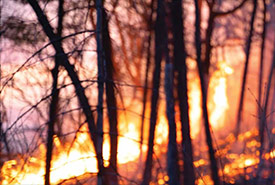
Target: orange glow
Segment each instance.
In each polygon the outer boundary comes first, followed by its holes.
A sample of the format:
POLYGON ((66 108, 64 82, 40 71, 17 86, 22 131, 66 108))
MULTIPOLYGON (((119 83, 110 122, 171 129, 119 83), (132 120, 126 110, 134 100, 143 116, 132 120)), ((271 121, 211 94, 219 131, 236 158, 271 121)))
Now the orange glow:
POLYGON ((195 79, 189 83, 188 96, 188 102, 190 106, 189 113, 190 116, 191 138, 195 138, 198 134, 200 131, 201 126, 200 126, 202 114, 201 103, 201 94, 199 80, 197 77, 196 79, 195 79))
POLYGON ((274 150, 270 152, 265 154, 264 157, 266 160, 273 159, 275 158, 275 150, 274 150))
MULTIPOLYGON (((217 69, 213 73, 211 77, 209 83, 208 94, 208 104, 207 102, 211 127, 215 129, 219 129, 223 127, 225 119, 226 111, 229 109, 227 95, 227 76, 233 74, 233 69, 227 65, 225 61, 220 61, 217 65, 217 69)), ((201 103, 201 94, 200 85, 198 77, 194 78, 196 79, 190 81, 188 89, 189 102, 190 108, 189 115, 190 113, 191 131, 191 138, 195 138, 200 131, 200 125, 202 116, 201 103)), ((188 62, 191 64, 193 62, 188 62)))
MULTIPOLYGON (((64 144, 55 136, 54 143, 55 148, 53 154, 51 173, 51 183, 55 184, 65 179, 68 179, 82 175, 86 173, 98 173, 96 157, 87 127, 84 125, 76 135, 73 145, 69 142, 64 144)), ((258 130, 252 130, 239 135, 237 139, 233 134, 228 135, 225 139, 217 142, 219 146, 226 145, 216 154, 227 159, 226 163, 219 172, 221 176, 223 173, 226 177, 226 182, 235 183, 234 179, 237 175, 242 174, 245 169, 258 165, 259 161, 259 153, 255 152, 254 155, 249 154, 231 153, 228 151, 233 148, 231 146, 235 141, 245 142, 245 147, 251 149, 260 147, 260 143, 254 139, 258 134, 258 130)), ((1 170, 2 176, 2 184, 44 184, 46 148, 45 145, 40 145, 38 152, 33 156, 26 156, 5 162, 1 170)), ((224 61, 220 61, 217 66, 217 70, 213 72, 209 82, 208 107, 210 122, 213 129, 219 129, 224 127, 225 116, 229 108, 227 92, 227 77, 234 72, 224 61)), ((138 160, 142 152, 146 152, 147 148, 147 144, 145 141, 141 152, 139 140, 140 139, 139 120, 132 119, 122 119, 123 115, 119 115, 118 157, 118 165, 124 164, 138 160)), ((198 77, 191 79, 188 88, 189 103, 190 107, 189 112, 191 125, 191 136, 193 139, 200 133, 202 116, 200 82, 198 77)), ((158 156, 162 155, 167 151, 168 133, 168 125, 166 116, 164 111, 159 111, 159 115, 156 127, 155 136, 154 154, 158 156)), ((104 166, 108 166, 110 155, 110 142, 107 134, 104 134, 103 151, 104 166)), ((196 180, 196 184, 201 185, 205 184, 209 185, 214 184, 209 174, 203 174, 196 180)), ((166 174, 160 173, 156 181, 149 184, 166 184, 169 178, 166 174)), ((194 162, 195 168, 203 168, 209 165, 209 161, 202 158, 194 162)), ((267 160, 275 158, 275 150, 264 154, 264 158, 267 160)), ((163 108, 162 101, 159 108, 163 108)), ((180 136, 176 140, 180 142, 180 136)), ((180 126, 180 121, 176 123, 180 126)), ((271 133, 275 133, 274 128, 271 133)), ((180 135, 180 131, 176 134, 180 135)))
MULTIPOLYGON (((80 132, 77 133, 76 140, 71 147, 69 143, 62 146, 59 139, 55 136, 54 143, 57 153, 54 152, 51 171, 51 183, 55 184, 61 181, 61 180, 79 176, 88 172, 93 173, 98 172, 96 159, 94 150, 88 133, 88 129, 86 127, 82 127, 80 132)), ((25 162, 22 160, 12 160, 5 162, 2 168, 2 174, 4 178, 1 184, 8 184, 12 183, 19 184, 44 184, 45 166, 45 159, 46 149, 44 145, 40 145, 39 152, 39 157, 29 157, 25 162)), ((139 149, 139 145, 136 141, 139 135, 134 123, 129 123, 127 131, 123 137, 119 137, 118 142, 118 163, 123 164, 137 159, 140 153, 139 149)), ((109 157, 109 149, 110 145, 108 141, 104 139, 103 150, 104 165, 107 166, 109 157)))
POLYGON ((205 185, 205 184, 209 185, 213 185, 214 184, 210 176, 209 175, 205 175, 207 176, 204 176, 198 179, 195 184, 200 185, 205 185))
MULTIPOLYGON (((94 151, 91 147, 87 146, 92 144, 87 132, 87 128, 83 127, 81 132, 77 133, 77 139, 72 146, 69 152, 67 152, 71 145, 68 144, 64 146, 61 145, 59 139, 55 136, 54 143, 57 149, 58 155, 53 156, 51 172, 51 183, 58 183, 61 179, 66 179, 84 174, 86 172, 97 172, 97 164, 94 151), (88 152, 86 152, 82 149, 85 147, 92 149, 88 152)), ((2 173, 4 173, 3 178, 4 176, 3 184, 8 184, 12 183, 19 184, 44 184, 45 164, 45 157, 46 149, 44 145, 40 145, 39 152, 39 158, 32 157, 27 159, 26 164, 21 164, 24 161, 16 161, 12 163, 18 164, 16 169, 9 165, 9 161, 5 163, 3 169, 2 173), (20 169, 22 165, 23 167, 22 172, 20 169), (14 178, 14 182, 10 180, 14 178)))
POLYGON ((223 127, 226 113, 229 107, 228 105, 227 92, 227 75, 229 75, 233 73, 233 69, 228 66, 225 61, 220 61, 217 66, 217 70, 213 73, 210 79, 209 86, 209 96, 208 106, 210 114, 210 122, 212 127, 216 129, 219 129, 223 127))

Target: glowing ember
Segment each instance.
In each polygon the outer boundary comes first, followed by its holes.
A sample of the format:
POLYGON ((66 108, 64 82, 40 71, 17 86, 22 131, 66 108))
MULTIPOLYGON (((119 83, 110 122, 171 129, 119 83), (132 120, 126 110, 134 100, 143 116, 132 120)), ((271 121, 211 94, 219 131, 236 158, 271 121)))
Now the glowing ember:
POLYGON ((274 150, 270 152, 265 154, 264 157, 266 160, 272 159, 275 158, 275 150, 274 150))
POLYGON ((207 176, 204 176, 198 179, 196 182, 197 185, 205 185, 205 184, 209 185, 213 185, 214 184, 210 176, 209 175, 205 175, 207 176))

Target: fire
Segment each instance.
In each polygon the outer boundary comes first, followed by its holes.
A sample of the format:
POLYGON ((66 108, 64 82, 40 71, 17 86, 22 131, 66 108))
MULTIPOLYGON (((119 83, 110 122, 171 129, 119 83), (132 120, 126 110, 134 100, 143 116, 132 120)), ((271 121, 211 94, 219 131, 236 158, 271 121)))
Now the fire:
POLYGON ((266 160, 273 159, 275 158, 275 148, 274 150, 270 152, 265 154, 264 157, 266 160))
POLYGON ((190 106, 189 113, 190 116, 191 138, 195 138, 198 134, 200 131, 201 126, 200 126, 202 114, 201 103, 201 99, 198 97, 201 97, 201 92, 199 86, 200 88, 199 80, 197 77, 195 80, 191 81, 191 82, 189 85, 188 97, 189 96, 188 102, 190 106))
MULTIPOLYGON (((87 127, 83 126, 80 131, 76 134, 76 138, 73 144, 68 143, 62 146, 59 138, 55 137, 54 142, 56 149, 53 154, 51 173, 51 183, 55 184, 65 179, 68 179, 82 175, 86 173, 94 173, 98 172, 96 159, 94 150, 92 146, 92 142, 90 139, 87 127)), ((25 159, 12 160, 5 162, 2 168, 2 175, 3 179, 2 184, 44 184, 45 166, 45 158, 46 150, 45 145, 40 145, 39 152, 39 156, 35 157, 29 157, 25 159)), ((137 141, 139 134, 134 123, 129 123, 128 128, 123 136, 118 137, 118 163, 123 164, 137 159, 140 153, 139 149, 139 145, 137 141)), ((107 166, 109 157, 109 150, 110 144, 105 138, 103 145, 103 153, 104 165, 107 166)))
MULTIPOLYGON (((222 128, 224 124, 226 112, 229 109, 227 95, 227 76, 233 74, 233 69, 224 61, 220 61, 217 65, 217 70, 214 71, 211 77, 209 83, 208 103, 208 109, 210 117, 210 121, 211 125, 214 129, 218 129, 222 128)), ((189 85, 189 89, 188 93, 189 97, 190 113, 189 111, 191 123, 191 137, 194 138, 200 131, 200 124, 202 115, 201 104, 201 99, 201 95, 200 84, 197 76, 189 85)))
POLYGON ((206 176, 199 178, 196 182, 197 185, 203 185, 207 184, 208 185, 213 185, 213 182, 210 176, 211 175, 206 175, 206 176))
POLYGON ((159 145, 165 142, 166 140, 167 142, 168 132, 168 127, 167 120, 165 116, 161 115, 159 119, 158 126, 157 124, 156 131, 156 144, 160 144, 159 145))
MULTIPOLYGON (((124 164, 130 161, 135 161, 140 155, 140 147, 138 142, 137 142, 139 139, 139 133, 137 130, 136 124, 130 122, 128 125, 128 129, 126 133, 125 133, 123 137, 119 137, 118 143, 119 141, 118 148, 118 163, 120 164, 124 164)), ((105 145, 103 145, 107 148, 104 148, 107 154, 109 154, 109 143, 105 142, 105 145)))
MULTIPOLYGON (((55 136, 54 143, 59 154, 53 156, 51 172, 51 183, 57 183, 61 180, 70 178, 84 174, 86 172, 97 172, 97 164, 94 151, 88 145, 92 146, 88 134, 87 129, 83 128, 81 132, 77 133, 76 140, 72 146, 65 144, 65 146, 61 146, 59 139, 55 136), (89 148, 89 152, 85 152, 82 148, 87 147, 89 148)), ((3 184, 8 184, 12 183, 19 184, 44 184, 45 164, 45 157, 46 149, 44 145, 40 145, 39 152, 39 158, 35 157, 27 158, 25 163, 22 159, 22 161, 17 161, 13 162, 15 169, 13 166, 9 165, 10 161, 6 162, 2 168, 3 178, 4 176, 3 184)))
MULTIPOLYGON (((51 173, 51 183, 55 184, 65 179, 69 179, 75 177, 88 173, 97 173, 98 171, 96 158, 92 142, 90 138, 88 129, 86 125, 83 125, 75 137, 73 144, 67 143, 62 145, 58 137, 54 137, 54 144, 55 148, 53 154, 51 173)), ((33 155, 37 157, 24 156, 15 160, 6 161, 2 168, 2 184, 44 184, 46 148, 44 144, 41 144, 38 151, 39 154, 33 155)), ((137 125, 134 121, 126 123, 124 118, 120 115, 120 123, 119 127, 120 133, 118 137, 118 164, 125 164, 132 161, 136 161, 140 156, 141 151, 140 150, 139 138, 140 134, 137 125)), ((168 132, 168 126, 166 117, 161 115, 158 119, 156 130, 155 151, 166 152, 166 149, 161 145, 167 142, 168 132)), ((103 144, 103 152, 104 166, 108 166, 108 161, 110 157, 110 142, 107 134, 105 134, 103 144)), ((145 144, 142 148, 142 152, 147 151, 147 147, 145 144)))
POLYGON ((210 122, 212 127, 216 129, 222 128, 224 123, 224 119, 227 111, 229 107, 228 105, 227 92, 227 76, 233 73, 233 69, 228 66, 225 61, 220 61, 217 65, 218 70, 217 70, 212 74, 209 85, 209 89, 210 93, 209 92, 210 97, 210 101, 208 101, 208 106, 210 110, 210 122), (213 91, 213 93, 210 92, 213 91))
MULTIPOLYGON (((86 124, 76 134, 73 144, 70 142, 62 144, 58 137, 54 138, 54 147, 51 172, 51 183, 54 184, 61 182, 62 180, 80 176, 87 173, 98 173, 96 157, 86 124)), ((259 165, 259 153, 253 155, 236 153, 230 151, 234 142, 245 142, 245 147, 251 149, 260 147, 260 143, 254 139, 258 134, 258 130, 253 130, 248 132, 241 134, 237 138, 232 134, 223 140, 218 142, 219 146, 226 146, 218 151, 219 158, 226 158, 227 161, 220 170, 220 175, 226 176, 226 182, 234 183, 235 177, 240 174, 245 170, 253 167, 259 165)), ((1 169, 2 177, 2 184, 44 184, 46 146, 41 144, 37 153, 32 156, 21 156, 14 160, 10 160, 5 162, 1 169)), ((208 108, 210 121, 212 128, 219 129, 223 127, 226 113, 229 107, 227 96, 227 76, 233 73, 233 69, 228 66, 225 61, 220 61, 217 66, 217 70, 213 72, 209 81, 208 96, 208 108)), ((118 165, 125 164, 133 161, 137 161, 141 154, 147 150, 147 145, 142 146, 142 151, 140 151, 140 145, 139 141, 140 133, 138 125, 138 120, 128 119, 132 121, 123 120, 120 114, 119 126, 118 147, 118 165)), ((197 77, 189 81, 188 92, 190 109, 189 112, 191 124, 191 137, 195 138, 200 132, 202 116, 201 103, 201 95, 199 78, 197 77)), ((156 155, 161 155, 167 151, 166 147, 168 135, 168 126, 166 117, 164 111, 160 111, 157 123, 155 138, 155 145, 154 147, 156 155)), ((104 165, 108 167, 108 161, 110 157, 110 143, 108 134, 104 134, 103 153, 104 165)), ((211 184, 213 183, 209 174, 201 174, 199 178, 196 180, 196 184, 211 184)), ((194 162, 195 168, 202 168, 210 163, 205 159, 201 158, 194 162)), ((170 178, 165 174, 161 174, 158 178, 157 184, 165 184, 170 178)), ((275 159, 275 149, 263 155, 265 160, 275 159)), ((271 132, 275 134, 275 128, 271 132)))

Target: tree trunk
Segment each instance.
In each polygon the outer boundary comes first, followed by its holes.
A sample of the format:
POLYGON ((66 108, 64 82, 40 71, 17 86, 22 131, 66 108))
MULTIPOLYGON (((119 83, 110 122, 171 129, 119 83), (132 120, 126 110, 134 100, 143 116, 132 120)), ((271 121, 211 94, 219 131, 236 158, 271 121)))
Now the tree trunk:
MULTIPOLYGON (((47 147, 46 158, 45 179, 45 185, 50 185, 50 173, 52 156, 53 146, 54 126, 56 122, 57 118, 58 101, 59 95, 59 89, 57 88, 58 82, 58 75, 60 63, 60 53, 55 54, 55 66, 53 70, 51 71, 53 80, 52 87, 52 91, 51 93, 52 97, 50 105, 49 116, 48 128, 47 137, 47 147)), ((64 0, 59 0, 58 15, 58 23, 57 34, 60 38, 62 36, 63 24, 64 10, 63 8, 64 0)), ((60 45, 62 45, 61 42, 60 40, 60 45)))
POLYGON ((110 149, 110 155, 108 175, 108 180, 110 185, 116 185, 118 184, 117 173, 117 162, 118 134, 118 130, 117 128, 118 124, 117 111, 117 103, 115 94, 114 73, 113 58, 112 53, 111 40, 109 32, 108 25, 107 15, 104 9, 103 12, 103 27, 102 25, 103 32, 102 36, 103 42, 103 47, 105 56, 106 64, 106 70, 105 68, 107 78, 105 84, 106 82, 106 97, 108 114, 109 126, 111 148, 110 149))
POLYGON ((200 24, 199 18, 200 20, 200 14, 197 0, 194 0, 195 4, 196 14, 195 28, 196 27, 195 35, 195 39, 197 55, 197 63, 199 71, 201 89, 202 99, 202 107, 204 119, 205 130, 210 160, 211 170, 211 176, 214 183, 214 185, 219 185, 220 183, 219 177, 218 174, 218 169, 216 160, 215 156, 215 152, 213 148, 212 140, 210 131, 210 127, 207 109, 207 101, 205 85, 202 68, 201 59, 201 45, 200 28, 200 24))
POLYGON ((153 150, 155 133, 155 129, 157 117, 158 102, 159 94, 160 79, 161 67, 161 62, 164 51, 164 43, 163 41, 165 37, 163 30, 163 27, 165 27, 165 23, 164 19, 165 15, 163 0, 158 0, 157 13, 157 18, 155 28, 155 66, 153 74, 153 90, 151 98, 151 105, 150 122, 149 135, 148 148, 144 172, 143 177, 142 185, 149 185, 151 178, 152 165, 153 159, 152 160, 153 154, 153 150))
MULTIPOLYGON (((257 171, 256 180, 257 180, 256 183, 258 183, 258 180, 260 176, 260 174, 263 168, 264 163, 263 159, 265 136, 265 129, 267 133, 268 132, 266 123, 267 121, 267 112, 269 100, 269 96, 271 87, 272 78, 273 74, 275 77, 275 39, 274 41, 273 56, 273 60, 271 65, 267 83, 266 95, 265 98, 262 112, 260 118, 260 140, 261 144, 260 149, 260 161, 259 166, 257 171)), ((269 151, 270 153, 273 147, 272 138, 271 139, 269 145, 269 151)), ((271 173, 273 173, 274 168, 274 164, 271 164, 271 173)), ((274 174, 273 174, 269 176, 272 176, 272 178, 274 174)))
MULTIPOLYGON (((52 71, 53 80, 52 91, 52 97, 50 105, 50 119, 48 123, 47 142, 46 162, 45 179, 45 185, 50 185, 50 172, 52 156, 53 145, 54 127, 54 123, 56 122, 57 116, 56 118, 58 104, 58 100, 59 90, 57 89, 58 77, 58 71, 59 65, 60 64, 56 63, 54 68, 52 71)), ((56 61, 58 61, 58 57, 56 55, 56 61)))
MULTIPOLYGON (((206 31, 206 36, 204 44, 203 42, 202 53, 202 69, 205 76, 206 77, 208 78, 209 74, 210 63, 212 47, 211 42, 212 35, 214 28, 215 24, 214 23, 215 16, 214 15, 213 9, 214 3, 210 3, 209 8, 209 12, 208 25, 206 31)), ((208 85, 208 79, 204 79, 206 80, 206 88, 208 85)))
POLYGON ((142 148, 144 137, 144 124, 146 108, 147 100, 148 84, 148 80, 149 70, 151 63, 151 49, 152 31, 153 15, 154 11, 153 6, 155 2, 155 0, 152 0, 151 5, 151 12, 150 17, 148 23, 148 32, 149 34, 147 43, 148 43, 147 51, 146 64, 146 69, 144 83, 143 99, 142 116, 140 134, 140 162, 141 164, 142 156, 142 148))
POLYGON ((261 132, 260 134, 261 138, 261 142, 260 155, 264 154, 263 153, 264 147, 264 131, 267 127, 266 124, 266 120, 267 114, 266 116, 269 100, 269 96, 271 87, 272 77, 275 73, 275 41, 274 43, 273 60, 271 65, 269 74, 268 79, 267 86, 266 95, 264 103, 263 111, 261 117, 261 121, 260 125, 262 129, 260 130, 261 132))
POLYGON ((185 47, 183 34, 184 32, 183 28, 182 7, 182 0, 174 0, 172 3, 172 17, 173 29, 174 59, 175 64, 177 73, 177 90, 179 101, 180 115, 182 134, 182 145, 184 165, 184 184, 193 185, 195 184, 195 177, 193 163, 193 156, 191 139, 190 134, 189 108, 188 104, 187 87, 187 77, 186 56, 185 47))
POLYGON ((98 83, 98 95, 97 116, 97 141, 96 145, 98 154, 97 162, 98 166, 98 179, 97 184, 100 185, 105 185, 104 173, 103 158, 102 152, 103 144, 103 99, 104 87, 105 75, 104 66, 106 65, 106 61, 104 56, 103 45, 102 37, 103 9, 103 5, 102 0, 96 0, 97 24, 96 22, 96 35, 97 51, 98 83))
MULTIPOLYGON (((263 25, 262 40, 260 58, 259 78, 258 91, 258 103, 259 101, 258 108, 258 115, 260 119, 262 114, 262 81, 263 77, 264 61, 265 42, 266 32, 266 10, 267 12, 266 4, 266 0, 263 0, 264 7, 263 14, 263 25)), ((259 121, 259 129, 260 143, 263 143, 263 128, 261 124, 261 119, 259 121)))
POLYGON ((242 121, 242 113, 244 98, 245 87, 246 83, 248 67, 249 63, 250 55, 250 51, 252 40, 253 33, 254 27, 254 23, 257 7, 257 0, 253 0, 253 5, 254 3, 252 15, 250 23, 250 28, 249 35, 247 40, 247 44, 245 52, 246 55, 245 66, 242 79, 242 83, 240 99, 238 110, 237 121, 235 133, 236 138, 237 137, 239 133, 241 121, 242 121))
POLYGON ((166 112, 168 121, 169 129, 168 143, 167 162, 167 170, 169 178, 168 184, 171 185, 178 185, 180 184, 179 177, 178 154, 177 148, 176 133, 175 113, 174 106, 173 85, 173 66, 171 63, 167 62, 165 66, 165 84, 166 104, 166 112))
POLYGON ((262 154, 264 145, 264 127, 263 120, 266 115, 265 109, 264 111, 262 108, 262 84, 263 74, 264 64, 263 60, 264 58, 264 54, 266 30, 266 10, 267 12, 266 5, 266 0, 263 0, 264 9, 263 12, 263 25, 262 40, 260 58, 259 79, 258 88, 258 113, 259 121, 258 125, 259 131, 259 140, 261 144, 260 149, 260 156, 259 154, 260 163, 259 163, 256 175, 256 179, 254 184, 257 184, 259 179, 263 164, 262 154))
MULTIPOLYGON (((168 121, 169 131, 168 140, 167 163, 167 171, 169 179, 168 182, 169 185, 179 185, 180 183, 180 172, 179 168, 178 159, 177 138, 177 131, 175 118, 175 114, 174 91, 174 69, 172 61, 172 57, 169 55, 170 51, 169 50, 168 45, 172 45, 173 40, 171 39, 168 40, 168 33, 170 33, 173 29, 171 28, 170 19, 174 19, 171 16, 171 12, 173 12, 173 10, 171 9, 171 10, 168 15, 166 20, 167 22, 167 28, 165 22, 164 25, 163 29, 164 35, 164 51, 166 64, 165 65, 165 82, 166 108, 166 113, 168 121)), ((169 7, 170 9, 171 7, 172 9, 171 2, 169 7)))

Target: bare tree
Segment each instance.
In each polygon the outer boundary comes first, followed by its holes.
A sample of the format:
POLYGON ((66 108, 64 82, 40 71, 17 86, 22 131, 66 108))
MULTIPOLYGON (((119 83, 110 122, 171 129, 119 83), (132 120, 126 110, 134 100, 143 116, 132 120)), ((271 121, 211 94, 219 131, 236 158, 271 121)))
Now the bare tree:
POLYGON ((90 131, 90 135, 92 139, 96 153, 96 155, 99 162, 100 160, 100 155, 97 150, 97 138, 96 131, 97 131, 94 120, 92 112, 87 98, 84 92, 84 90, 83 86, 82 86, 78 76, 75 71, 74 66, 69 62, 68 57, 65 53, 64 50, 59 41, 61 38, 53 32, 53 29, 43 11, 39 5, 36 0, 28 0, 29 5, 30 4, 34 11, 37 17, 39 22, 42 26, 43 30, 51 42, 52 46, 54 47, 55 51, 60 57, 61 66, 63 66, 66 70, 75 88, 76 93, 81 106, 85 115, 88 125, 90 131))
MULTIPOLYGON (((52 71, 52 76, 53 80, 52 87, 52 97, 50 105, 48 128, 47 139, 47 148, 46 159, 45 180, 45 185, 49 185, 50 183, 50 175, 51 165, 52 155, 53 145, 54 129, 54 125, 56 121, 57 117, 58 102, 59 90, 57 87, 58 83, 58 78, 60 62, 60 53, 57 53, 55 57, 55 66, 52 71)), ((63 8, 64 0, 59 0, 58 17, 58 26, 56 35, 61 38, 62 36, 63 24, 64 10, 63 8)), ((61 41, 59 41, 61 46, 62 45, 61 41)))
POLYGON ((163 30, 165 26, 164 17, 165 15, 164 4, 163 0, 158 0, 157 11, 157 17, 155 25, 155 66, 153 74, 153 80, 152 82, 153 90, 151 98, 151 106, 150 121, 149 138, 148 145, 148 149, 143 177, 142 185, 148 185, 151 179, 152 168, 153 158, 153 149, 154 143, 155 131, 157 116, 158 103, 159 93, 160 80, 161 68, 161 63, 165 48, 165 42, 164 40, 166 36, 163 30))
POLYGON ((175 70, 177 73, 177 92, 179 101, 180 115, 182 134, 182 146, 184 162, 184 184, 191 184, 189 185, 195 184, 195 177, 193 163, 193 156, 191 139, 190 134, 190 128, 189 111, 187 91, 187 73, 186 58, 185 43, 183 35, 184 31, 183 25, 182 10, 182 0, 174 0, 171 5, 172 14, 173 34, 173 43, 174 47, 173 53, 175 65, 176 66, 175 70))
POLYGON ((197 57, 197 64, 199 72, 201 90, 202 98, 202 107, 204 120, 204 124, 206 137, 207 143, 211 166, 211 173, 212 179, 215 185, 219 185, 220 183, 218 172, 217 164, 215 156, 215 152, 213 148, 212 140, 208 115, 207 108, 207 101, 206 90, 203 73, 201 61, 201 45, 200 26, 200 14, 198 2, 197 0, 194 0, 195 6, 195 16, 196 14, 195 29, 196 27, 195 36, 196 49, 197 57))
POLYGON ((250 25, 250 29, 246 44, 247 44, 246 46, 245 55, 246 53, 245 65, 242 80, 241 92, 240 97, 240 103, 239 101, 237 120, 236 126, 235 135, 238 136, 240 127, 240 124, 242 120, 242 112, 244 100, 245 87, 246 83, 248 68, 250 57, 252 39, 254 27, 255 17, 256 16, 257 4, 258 4, 257 0, 253 0, 253 9, 251 17, 250 25))
MULTIPOLYGON (((262 113, 261 109, 262 101, 262 81, 263 77, 264 61, 264 56, 266 35, 266 21, 267 5, 266 0, 263 0, 264 9, 263 10, 263 24, 262 41, 261 45, 260 62, 259 74, 258 91, 258 100, 259 104, 258 111, 258 115, 261 119, 262 113)), ((260 118, 259 123, 259 127, 260 143, 263 143, 263 138, 264 140, 263 133, 263 129, 264 129, 262 124, 260 123, 262 122, 260 118)))
MULTIPOLYGON (((149 34, 147 42, 148 44, 146 54, 147 52, 146 61, 146 67, 144 83, 143 99, 142 116, 140 134, 140 152, 141 150, 142 151, 142 147, 144 138, 144 128, 145 116, 147 100, 148 88, 149 79, 148 81, 149 70, 151 63, 151 48, 153 25, 153 21, 154 5, 155 1, 153 0, 152 0, 150 8, 151 10, 150 16, 149 18, 147 28, 148 26, 148 32, 149 34)), ((142 158, 142 152, 141 153, 140 158, 141 160, 142 158)))
POLYGON ((113 59, 112 50, 111 40, 108 27, 108 20, 106 12, 107 11, 103 9, 103 23, 102 27, 103 31, 102 35, 103 43, 104 54, 106 62, 105 69, 104 68, 106 75, 106 99, 108 114, 109 127, 111 148, 110 149, 110 160, 109 167, 108 167, 111 174, 109 178, 109 183, 110 185, 114 185, 118 184, 117 173, 117 163, 118 135, 118 122, 117 107, 117 103, 115 93, 115 88, 114 77, 115 73, 114 68, 114 63, 113 59))
POLYGON ((98 185, 102 185, 106 184, 106 180, 104 176, 103 155, 102 156, 103 146, 103 102, 104 86, 104 82, 106 77, 105 75, 104 66, 106 65, 106 61, 104 56, 103 45, 102 37, 103 9, 103 4, 101 0, 96 0, 96 8, 97 16, 96 31, 97 53, 97 58, 98 80, 98 95, 97 116, 97 142, 96 144, 98 155, 97 161, 98 165, 98 179, 97 183, 98 185))
POLYGON ((178 153, 177 148, 176 133, 175 112, 174 107, 173 86, 173 64, 166 61, 165 70, 165 84, 166 104, 166 112, 168 120, 169 128, 168 144, 167 159, 167 170, 169 178, 169 180, 168 184, 175 185, 180 184, 179 177, 178 153))
MULTIPOLYGON (((165 84, 166 106, 166 113, 168 121, 169 129, 168 141, 167 162, 167 170, 169 178, 168 184, 175 185, 180 184, 180 179, 179 177, 180 173, 178 161, 179 157, 178 155, 177 142, 176 137, 177 139, 177 133, 175 117, 175 108, 174 87, 174 65, 175 61, 173 61, 173 58, 170 53, 168 45, 172 45, 171 41, 174 41, 172 40, 168 40, 168 34, 172 31, 168 23, 167 22, 167 26, 163 27, 164 36, 164 40, 165 54, 164 53, 166 63, 165 64, 165 84)), ((170 12, 169 12, 167 17, 171 17, 170 12)))
MULTIPOLYGON (((268 77, 267 86, 266 95, 265 97, 263 110, 262 114, 260 118, 261 120, 261 124, 262 130, 259 131, 263 132, 267 127, 266 125, 267 111, 269 100, 270 93, 271 89, 272 77, 275 73, 275 47, 274 48, 272 63, 269 69, 270 69, 269 74, 268 72, 268 77)), ((263 139, 264 135, 264 133, 260 133, 261 135, 261 144, 260 155, 263 153, 264 138, 263 139)), ((275 46, 275 42, 274 41, 274 46, 275 46)))

